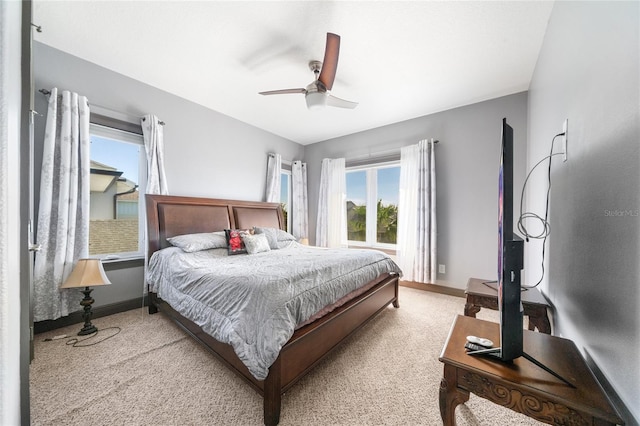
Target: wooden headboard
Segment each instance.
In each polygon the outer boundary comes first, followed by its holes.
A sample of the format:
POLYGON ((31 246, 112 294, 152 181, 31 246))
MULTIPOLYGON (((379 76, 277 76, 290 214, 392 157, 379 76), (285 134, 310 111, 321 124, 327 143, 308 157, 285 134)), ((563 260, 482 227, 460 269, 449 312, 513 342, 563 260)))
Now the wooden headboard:
POLYGON ((279 203, 256 202, 190 197, 146 194, 145 199, 146 203, 148 239, 148 254, 149 258, 155 251, 170 246, 166 239, 174 236, 187 234, 220 231, 227 229, 248 229, 254 226, 269 227, 284 229, 284 222, 282 209, 279 203))

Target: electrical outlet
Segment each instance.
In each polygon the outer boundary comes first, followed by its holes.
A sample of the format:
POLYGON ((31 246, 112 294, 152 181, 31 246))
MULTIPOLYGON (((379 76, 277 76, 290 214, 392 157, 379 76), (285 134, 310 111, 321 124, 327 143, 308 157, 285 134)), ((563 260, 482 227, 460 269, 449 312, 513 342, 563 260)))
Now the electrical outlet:
POLYGON ((568 119, 565 119, 565 120, 563 124, 563 132, 564 134, 562 138, 563 162, 567 162, 567 152, 568 132, 568 119))
POLYGON ((445 264, 439 264, 438 271, 441 274, 445 274, 446 272, 446 268, 445 264))

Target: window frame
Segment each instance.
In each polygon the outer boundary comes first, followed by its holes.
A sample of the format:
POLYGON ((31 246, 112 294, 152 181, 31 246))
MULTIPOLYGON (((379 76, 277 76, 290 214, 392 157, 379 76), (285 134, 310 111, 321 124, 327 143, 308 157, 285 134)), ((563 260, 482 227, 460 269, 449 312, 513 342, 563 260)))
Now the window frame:
POLYGON ((366 171, 366 233, 365 241, 361 241, 347 240, 347 247, 372 248, 395 251, 397 248, 397 244, 385 243, 379 243, 377 240, 377 204, 378 198, 377 183, 377 173, 380 169, 400 167, 400 160, 390 160, 376 163, 348 166, 345 170, 345 174, 353 172, 366 171))
POLYGON ((89 257, 101 259, 105 263, 133 260, 136 259, 144 259, 145 255, 146 233, 146 215, 145 198, 147 182, 147 166, 143 135, 141 125, 97 114, 91 113, 89 131, 90 137, 96 136, 113 140, 118 142, 131 144, 139 146, 138 170, 138 191, 139 195, 138 202, 138 250, 125 252, 105 253, 90 254, 89 257))

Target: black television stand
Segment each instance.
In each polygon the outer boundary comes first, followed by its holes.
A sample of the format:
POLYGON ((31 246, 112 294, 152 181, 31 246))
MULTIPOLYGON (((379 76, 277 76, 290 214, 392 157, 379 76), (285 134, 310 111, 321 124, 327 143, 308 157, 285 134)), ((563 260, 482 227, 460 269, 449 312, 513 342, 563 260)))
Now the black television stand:
MULTIPOLYGON (((555 377, 562 381, 570 387, 575 388, 575 386, 563 377, 530 355, 523 351, 521 356, 523 357, 532 363, 551 374, 555 377)), ((489 348, 484 350, 470 351, 466 353, 469 355, 490 355, 497 359, 506 362, 510 361, 505 361, 500 358, 501 348, 489 348)))
POLYGON ((526 359, 544 370, 548 372, 568 385, 573 388, 575 388, 575 386, 563 377, 554 371, 550 368, 546 366, 542 363, 537 360, 530 355, 523 351, 522 356, 526 359))

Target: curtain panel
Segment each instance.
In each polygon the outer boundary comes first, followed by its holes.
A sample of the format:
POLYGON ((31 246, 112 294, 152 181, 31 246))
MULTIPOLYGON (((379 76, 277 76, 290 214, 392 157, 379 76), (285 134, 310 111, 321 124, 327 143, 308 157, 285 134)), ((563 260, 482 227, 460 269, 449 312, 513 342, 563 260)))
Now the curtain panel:
POLYGON ((36 253, 34 268, 34 321, 39 321, 59 318, 79 309, 81 294, 76 289, 58 289, 71 272, 77 260, 88 256, 89 226, 90 166, 89 107, 86 97, 64 90, 59 96, 57 88, 53 88, 50 95, 46 123, 43 153, 38 218, 37 241, 41 246, 41 250, 36 253))
POLYGON ((307 183, 307 164, 300 161, 294 161, 292 165, 292 204, 290 213, 292 216, 291 220, 292 228, 291 233, 299 240, 303 238, 308 238, 308 206, 307 183))
POLYGON ((420 141, 417 145, 402 147, 401 154, 400 189, 399 194, 397 255, 398 263, 403 272, 403 280, 425 283, 433 283, 436 279, 436 246, 437 242, 436 211, 435 147, 435 143, 432 139, 420 141))
POLYGON ((156 115, 148 114, 141 119, 141 124, 147 160, 147 175, 146 194, 155 194, 166 195, 169 193, 166 175, 164 165, 164 140, 163 136, 164 124, 156 115))
MULTIPOLYGON (((147 171, 146 194, 169 195, 167 179, 165 174, 164 159, 164 122, 159 119, 156 115, 148 114, 141 119, 141 124, 147 161, 147 171)), ((142 293, 143 297, 147 294, 148 252, 148 231, 147 226, 144 226, 144 279, 142 293)), ((141 202, 145 203, 144 198, 141 202)))
POLYGON ((271 153, 268 155, 267 170, 267 175, 265 197, 265 202, 275 202, 280 203, 281 193, 281 155, 276 153, 271 153))
POLYGON ((318 206, 318 212, 316 232, 316 245, 322 247, 329 247, 333 248, 346 246, 347 236, 346 199, 345 158, 337 159, 323 159, 322 164, 318 206))

